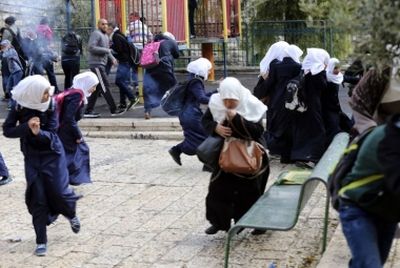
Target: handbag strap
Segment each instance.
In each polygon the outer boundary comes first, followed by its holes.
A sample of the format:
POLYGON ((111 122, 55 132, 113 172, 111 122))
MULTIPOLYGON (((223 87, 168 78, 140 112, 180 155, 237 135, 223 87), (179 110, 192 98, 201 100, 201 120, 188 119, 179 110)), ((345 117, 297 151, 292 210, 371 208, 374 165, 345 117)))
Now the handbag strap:
POLYGON ((240 135, 239 136, 245 140, 250 140, 252 139, 251 135, 245 126, 243 119, 244 118, 240 116, 242 126, 247 135, 247 137, 241 133, 241 132, 237 130, 232 122, 232 120, 228 119, 228 122, 229 124, 236 133, 240 135))

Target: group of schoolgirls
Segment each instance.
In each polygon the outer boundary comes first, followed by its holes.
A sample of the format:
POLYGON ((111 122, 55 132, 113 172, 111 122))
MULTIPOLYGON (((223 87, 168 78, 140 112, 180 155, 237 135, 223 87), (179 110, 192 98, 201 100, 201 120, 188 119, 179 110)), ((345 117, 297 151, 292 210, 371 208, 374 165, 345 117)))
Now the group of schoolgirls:
POLYGON ((81 119, 82 110, 87 98, 94 92, 99 81, 96 75, 91 72, 85 72, 74 76, 72 88, 66 90, 58 95, 53 96, 54 89, 44 77, 39 75, 29 76, 16 85, 12 91, 12 103, 11 108, 3 125, 3 133, 6 138, 20 138, 20 148, 24 157, 26 184, 25 200, 31 217, 36 235, 36 247, 34 254, 38 256, 44 256, 47 252, 47 241, 46 226, 54 222, 60 214, 66 217, 69 221, 73 232, 77 234, 80 230, 80 221, 76 214, 76 204, 79 197, 69 185, 77 185, 90 182, 89 149, 76 122, 81 119))

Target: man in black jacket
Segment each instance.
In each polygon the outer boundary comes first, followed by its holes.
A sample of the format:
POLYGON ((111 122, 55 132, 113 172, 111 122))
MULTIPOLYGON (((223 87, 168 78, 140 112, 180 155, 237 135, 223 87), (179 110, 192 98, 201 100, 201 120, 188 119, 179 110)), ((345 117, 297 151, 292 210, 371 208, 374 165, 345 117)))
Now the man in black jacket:
POLYGON ((119 63, 118 65, 115 84, 119 87, 120 93, 120 103, 119 108, 128 110, 132 107, 138 103, 139 99, 133 92, 130 85, 131 69, 135 68, 133 60, 132 49, 127 39, 121 32, 118 27, 111 23, 109 23, 109 27, 112 27, 113 31, 111 35, 112 44, 111 48, 116 52, 116 57, 119 63), (128 106, 126 104, 126 96, 129 100, 128 106))

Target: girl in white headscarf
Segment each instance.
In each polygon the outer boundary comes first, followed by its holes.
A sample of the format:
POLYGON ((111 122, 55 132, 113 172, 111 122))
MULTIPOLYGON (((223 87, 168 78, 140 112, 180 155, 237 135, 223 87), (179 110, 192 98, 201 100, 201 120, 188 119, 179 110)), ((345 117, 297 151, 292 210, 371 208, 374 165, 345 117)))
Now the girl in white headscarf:
POLYGON ((46 225, 52 223, 60 213, 68 218, 72 229, 76 234, 80 229, 80 223, 76 213, 76 202, 78 198, 72 189, 68 187, 69 182, 65 156, 62 144, 57 134, 58 122, 54 103, 51 98, 54 89, 46 79, 38 75, 26 77, 11 91, 14 101, 7 117, 3 125, 3 135, 9 138, 19 138, 21 143, 21 150, 24 156, 27 187, 25 197, 28 210, 31 215, 36 235, 36 245, 35 255, 40 256, 46 255, 47 249, 47 242, 46 225))
POLYGON ((59 116, 60 128, 59 126, 58 134, 63 144, 66 155, 67 163, 69 174, 70 184, 77 185, 91 182, 90 173, 89 149, 78 126, 78 122, 82 117, 83 109, 88 97, 95 91, 99 81, 96 75, 92 72, 88 71, 77 75, 73 78, 73 84, 71 89, 67 89, 59 95, 63 97, 62 105, 58 108, 60 112, 59 116))
MULTIPOLYGON (((264 129, 262 125, 262 119, 267 109, 265 105, 251 94, 236 78, 231 77, 227 77, 220 84, 219 93, 212 95, 209 104, 209 108, 206 112, 202 120, 203 125, 206 131, 211 135, 218 135, 224 138, 231 137, 251 139, 263 144, 263 135, 264 129)), ((208 234, 214 234, 221 230, 228 231, 231 223, 231 219, 238 221, 257 200, 264 192, 269 173, 268 169, 263 173, 255 178, 251 179, 246 179, 235 174, 216 169, 211 176, 213 178, 210 182, 208 194, 206 198, 206 218, 212 225, 204 231, 208 234)), ((268 165, 268 159, 266 155, 262 164, 268 165)), ((254 230, 252 234, 260 234, 264 231, 254 230)))
POLYGON ((340 71, 340 64, 339 60, 335 58, 331 58, 328 64, 326 73, 327 83, 327 90, 321 92, 321 97, 322 113, 324 121, 326 132, 326 145, 328 146, 331 142, 336 134, 342 131, 349 132, 352 126, 351 120, 342 112, 340 104, 338 95, 340 86, 343 81, 343 75, 340 71))
MULTIPOLYGON (((207 135, 201 124, 201 118, 204 114, 200 108, 201 104, 206 105, 209 103, 210 96, 213 92, 206 93, 204 83, 208 78, 209 72, 211 71, 212 65, 208 59, 204 58, 200 58, 189 63, 186 70, 189 72, 189 79, 187 84, 184 109, 179 113, 179 120, 184 133, 184 140, 180 143, 170 149, 169 152, 173 159, 178 165, 182 165, 180 155, 183 153, 187 155, 194 155, 196 152, 196 148, 206 139, 207 135)), ((206 168, 204 168, 205 172, 206 168)))
POLYGON ((329 62, 330 56, 325 50, 318 48, 309 48, 302 64, 302 69, 305 71, 303 91, 305 98, 304 102, 307 107, 307 111, 297 114, 294 121, 294 127, 295 129, 293 141, 293 147, 291 153, 291 160, 296 162, 297 166, 308 168, 313 168, 322 155, 325 149, 326 137, 324 122, 322 116, 321 97, 321 93, 327 90, 327 81, 325 69, 329 62))

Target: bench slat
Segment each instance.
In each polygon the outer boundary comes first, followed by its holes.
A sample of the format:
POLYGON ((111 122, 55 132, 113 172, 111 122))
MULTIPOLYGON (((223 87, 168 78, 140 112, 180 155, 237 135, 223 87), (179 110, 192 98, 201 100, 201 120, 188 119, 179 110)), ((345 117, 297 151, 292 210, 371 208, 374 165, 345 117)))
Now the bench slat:
POLYGON ((274 230, 286 230, 292 228, 296 221, 296 212, 298 204, 298 201, 300 194, 301 185, 274 185, 261 197, 243 217, 237 222, 236 226, 239 226, 253 228, 266 228, 274 230))

